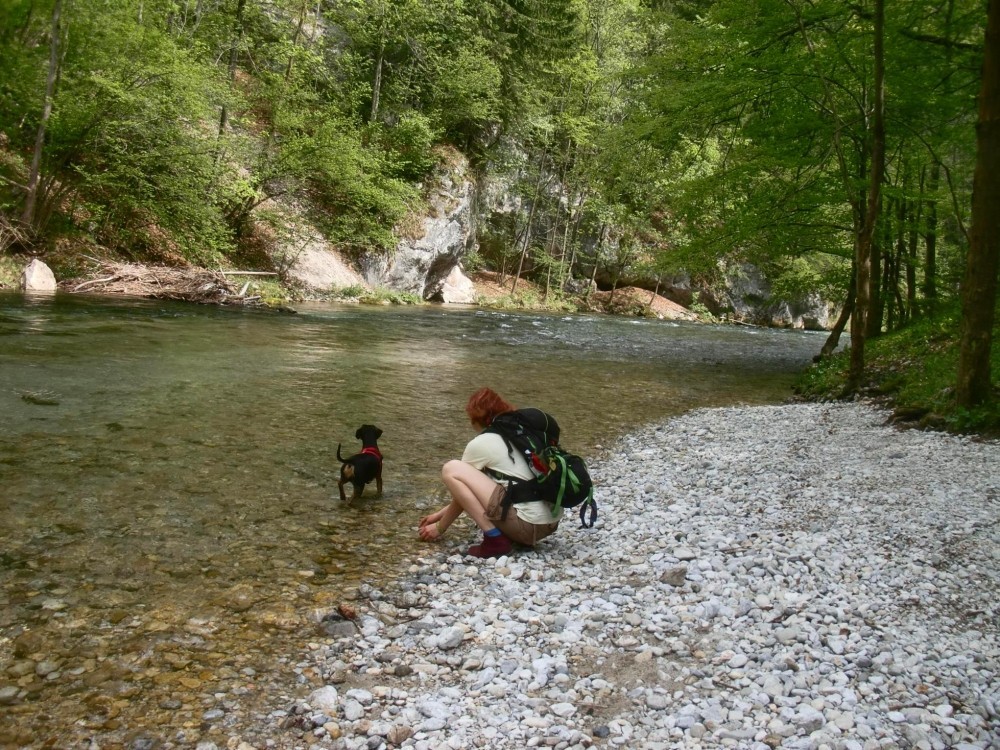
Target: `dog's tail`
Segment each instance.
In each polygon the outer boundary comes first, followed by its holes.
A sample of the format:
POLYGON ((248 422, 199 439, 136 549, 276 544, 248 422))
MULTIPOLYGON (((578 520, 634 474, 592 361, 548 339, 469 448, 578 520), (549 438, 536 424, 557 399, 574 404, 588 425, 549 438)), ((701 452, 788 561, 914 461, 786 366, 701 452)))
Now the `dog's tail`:
POLYGON ((336 453, 338 460, 342 463, 346 463, 345 459, 342 458, 341 453, 341 444, 338 443, 337 450, 337 455, 336 453))

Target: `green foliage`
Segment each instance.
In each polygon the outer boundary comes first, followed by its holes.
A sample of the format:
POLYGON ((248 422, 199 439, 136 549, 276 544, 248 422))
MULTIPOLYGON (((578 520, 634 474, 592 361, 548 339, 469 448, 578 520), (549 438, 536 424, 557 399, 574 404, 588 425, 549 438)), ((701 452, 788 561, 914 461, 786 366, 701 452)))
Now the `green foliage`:
POLYGON ((544 310, 564 312, 577 311, 577 306, 573 301, 558 294, 550 294, 546 300, 534 289, 526 289, 526 290, 494 297, 477 296, 476 301, 477 305, 494 309, 507 310, 544 310))
MULTIPOLYGON (((958 306, 949 306, 932 317, 926 317, 903 329, 871 340, 866 345, 866 355, 869 361, 866 389, 869 393, 889 398, 894 407, 926 414, 925 423, 963 431, 978 431, 996 433, 1000 430, 1000 398, 995 398, 992 403, 973 411, 959 409, 955 403, 954 385, 958 354, 960 317, 958 306)), ((844 351, 813 365, 801 377, 796 386, 797 392, 813 398, 839 398, 843 391, 849 368, 849 352, 844 351)), ((1000 382, 1000 352, 995 345, 992 350, 991 367, 993 382, 1000 382)), ((1000 323, 993 331, 994 341, 1000 340, 1000 323)))
POLYGON ((362 285, 351 285, 331 291, 331 295, 336 298, 347 299, 358 299, 369 292, 368 288, 362 285))
POLYGON ((431 118, 419 112, 410 112, 401 116, 393 126, 382 128, 380 138, 387 151, 387 162, 399 177, 406 180, 418 180, 426 176, 436 164, 436 160, 433 148, 438 139, 438 134, 432 124, 431 118))
POLYGON ((18 287, 20 279, 20 275, 26 263, 19 259, 13 257, 0 254, 0 289, 13 289, 18 287))
MULTIPOLYGON (((625 132, 654 146, 665 155, 664 182, 669 185, 660 209, 674 224, 684 266, 694 268, 700 258, 713 260, 723 257, 765 265, 821 254, 849 258, 859 226, 861 199, 867 186, 872 91, 872 18, 862 7, 836 0, 801 3, 778 0, 714 0, 692 13, 684 6, 664 13, 670 32, 657 39, 655 52, 635 74, 644 99, 625 132)), ((964 237, 951 232, 967 204, 972 149, 971 106, 978 76, 976 46, 966 42, 982 34, 982 6, 964 2, 947 13, 932 3, 918 2, 891 16, 886 37, 888 109, 888 179, 911 203, 916 222, 927 220, 926 202, 933 201, 940 216, 957 207, 956 215, 937 228, 939 262, 946 269, 964 249, 964 237), (947 189, 928 178, 933 163, 941 163, 952 177, 947 189)))
POLYGON ((467 275, 472 274, 484 269, 486 265, 485 259, 481 255, 478 246, 468 251, 466 255, 462 258, 462 268, 467 275))
POLYGON ((692 300, 689 309, 696 314, 703 320, 710 322, 715 321, 715 317, 705 304, 700 300, 700 292, 696 291, 692 293, 692 300))
POLYGON ((245 293, 249 296, 259 296, 262 303, 269 305, 277 305, 291 300, 292 298, 288 288, 281 284, 280 282, 266 279, 251 280, 245 293))
POLYGON ((384 288, 378 288, 371 290, 367 290, 358 297, 359 301, 364 304, 379 305, 416 305, 423 304, 424 300, 417 294, 396 291, 384 288))
POLYGON ((780 258, 767 267, 767 277, 771 284, 772 297, 779 300, 792 301, 801 299, 811 294, 818 294, 822 299, 834 300, 841 296, 849 281, 851 265, 849 261, 827 255, 817 254, 809 254, 800 257, 780 258))

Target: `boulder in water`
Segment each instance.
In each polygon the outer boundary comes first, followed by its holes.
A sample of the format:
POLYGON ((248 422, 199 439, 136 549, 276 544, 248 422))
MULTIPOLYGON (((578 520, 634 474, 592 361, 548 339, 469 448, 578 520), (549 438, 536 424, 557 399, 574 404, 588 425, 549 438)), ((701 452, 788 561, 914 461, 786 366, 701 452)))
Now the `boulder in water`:
POLYGON ((37 259, 33 259, 24 269, 20 278, 20 287, 22 291, 32 293, 51 293, 56 291, 57 287, 56 280, 52 271, 45 263, 37 259))

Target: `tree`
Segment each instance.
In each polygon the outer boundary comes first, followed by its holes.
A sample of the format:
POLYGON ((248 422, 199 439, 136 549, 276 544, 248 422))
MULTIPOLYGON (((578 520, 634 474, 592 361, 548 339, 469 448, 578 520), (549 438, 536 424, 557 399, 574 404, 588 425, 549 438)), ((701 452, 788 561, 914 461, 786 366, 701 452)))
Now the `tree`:
MULTIPOLYGON (((920 1, 884 18, 878 2, 850 3, 840 0, 763 0, 749 6, 740 0, 714 0, 693 10, 678 6, 668 15, 670 32, 655 47, 641 78, 642 103, 629 111, 628 130, 666 154, 660 221, 675 238, 670 249, 687 263, 750 262, 762 267, 789 266, 781 258, 815 259, 824 254, 840 260, 844 282, 853 277, 845 307, 856 304, 853 317, 855 386, 863 368, 864 336, 877 334, 890 315, 897 316, 900 270, 897 236, 917 212, 894 210, 915 200, 951 208, 950 215, 923 210, 917 232, 927 237, 927 267, 908 269, 912 308, 919 308, 921 294, 937 292, 936 278, 961 256, 963 215, 971 164, 969 86, 978 79, 968 41, 980 26, 980 8, 966 0, 920 1), (889 100, 878 106, 879 92, 888 90, 889 100), (931 177, 941 173, 940 193, 931 177), (862 316, 869 325, 856 328, 862 316)), ((918 265, 924 258, 910 251, 906 261, 918 265)))
POLYGON ((969 251, 962 289, 962 330, 957 377, 956 400, 961 407, 970 408, 983 404, 991 398, 990 361, 1000 262, 1000 122, 1000 0, 990 0, 985 38, 982 83, 979 99, 979 115, 977 127, 977 152, 972 201, 972 226, 969 251))
POLYGON ((55 0, 51 15, 50 50, 42 113, 38 126, 29 175, 22 219, 25 224, 32 224, 35 217, 35 208, 37 200, 41 162, 48 122, 51 115, 53 98, 59 63, 60 20, 62 0, 55 0))
POLYGON ((872 245, 880 210, 882 182, 885 163, 885 55, 884 51, 885 29, 884 0, 875 0, 875 7, 873 31, 874 47, 874 103, 872 108, 870 173, 866 209, 861 229, 857 237, 855 258, 856 290, 855 302, 851 322, 851 354, 847 388, 853 392, 859 388, 864 369, 864 355, 868 318, 872 305, 872 245))

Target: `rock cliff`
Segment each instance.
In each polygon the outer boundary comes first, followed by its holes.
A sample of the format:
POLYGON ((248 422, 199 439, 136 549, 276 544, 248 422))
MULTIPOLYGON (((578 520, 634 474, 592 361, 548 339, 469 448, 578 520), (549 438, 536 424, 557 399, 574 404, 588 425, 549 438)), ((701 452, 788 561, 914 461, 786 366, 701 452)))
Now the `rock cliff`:
POLYGON ((360 260, 361 273, 368 284, 416 294, 427 300, 444 300, 447 281, 447 294, 462 297, 451 301, 471 301, 467 294, 457 288, 466 286, 455 272, 461 260, 475 244, 476 228, 474 205, 475 188, 468 176, 468 164, 464 157, 452 154, 446 166, 442 166, 434 176, 428 199, 428 213, 419 222, 419 226, 399 243, 391 255, 367 253, 360 260))
MULTIPOLYGON (((470 176, 467 159, 452 151, 429 181, 426 209, 423 216, 411 217, 410 226, 401 232, 404 236, 391 253, 368 252, 359 256, 355 269, 319 239, 302 245, 288 274, 307 287, 323 291, 355 284, 415 294, 426 300, 464 304, 475 302, 475 286, 462 270, 462 259, 477 246, 478 213, 483 214, 485 223, 529 210, 502 179, 493 179, 484 186, 477 202, 477 186, 470 176)), ((816 295, 795 301, 774 300, 769 281, 759 269, 747 263, 724 270, 723 283, 709 288, 695 285, 685 273, 660 282, 659 293, 671 302, 687 308, 698 301, 714 314, 761 325, 821 330, 831 327, 838 310, 816 295)), ((628 283, 639 287, 641 280, 633 280, 628 283)))

